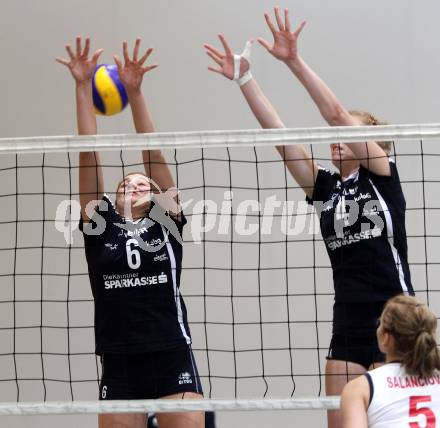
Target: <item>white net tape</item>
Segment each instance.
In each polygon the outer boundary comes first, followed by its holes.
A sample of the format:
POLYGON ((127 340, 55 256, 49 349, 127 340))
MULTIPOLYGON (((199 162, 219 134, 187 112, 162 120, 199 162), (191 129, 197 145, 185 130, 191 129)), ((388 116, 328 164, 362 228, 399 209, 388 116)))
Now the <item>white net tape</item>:
POLYGON ((440 124, 415 124, 410 125, 400 125, 345 127, 300 128, 290 129, 214 131, 180 132, 141 134, 129 134, 86 136, 62 136, 44 137, 6 138, 0 139, 0 153, 77 152, 81 151, 142 150, 146 147, 167 149, 253 146, 268 146, 292 144, 323 144, 353 142, 369 139, 386 141, 393 138, 401 140, 438 138, 440 134, 440 124))
POLYGON ((137 413, 147 413, 199 411, 250 411, 257 410, 262 411, 285 410, 322 410, 339 408, 340 401, 339 397, 327 397, 323 398, 282 399, 228 400, 140 400, 122 401, 116 400, 112 401, 90 402, 83 401, 73 402, 20 403, 0 403, 0 415, 23 415, 56 414, 137 413))

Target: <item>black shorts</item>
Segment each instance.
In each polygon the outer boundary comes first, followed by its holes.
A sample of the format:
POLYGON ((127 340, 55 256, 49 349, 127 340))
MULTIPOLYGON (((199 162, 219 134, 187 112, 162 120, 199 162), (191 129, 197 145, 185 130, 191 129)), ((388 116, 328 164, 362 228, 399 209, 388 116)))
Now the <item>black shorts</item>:
POLYGON ((361 365, 367 370, 375 364, 385 362, 385 355, 380 350, 378 346, 376 336, 355 337, 339 335, 333 335, 331 341, 327 358, 329 360, 337 360, 355 363, 361 365))
POLYGON ((197 369, 192 351, 189 347, 185 347, 163 351, 135 354, 103 354, 102 359, 102 377, 100 383, 99 394, 100 400, 155 399, 174 394, 181 394, 188 392, 203 394, 197 369))
POLYGON ((333 332, 328 354, 327 359, 351 362, 361 365, 367 369, 375 363, 385 362, 385 356, 379 349, 376 334, 377 325, 383 308, 386 302, 335 302, 333 312, 333 332))

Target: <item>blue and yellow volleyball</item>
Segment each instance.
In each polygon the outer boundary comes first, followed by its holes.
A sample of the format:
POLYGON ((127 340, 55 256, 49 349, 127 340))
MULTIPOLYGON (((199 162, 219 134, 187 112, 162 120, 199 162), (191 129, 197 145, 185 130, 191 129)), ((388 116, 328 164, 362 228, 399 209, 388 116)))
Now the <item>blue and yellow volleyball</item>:
POLYGON ((116 65, 101 64, 96 67, 93 79, 93 100, 96 113, 102 115, 113 115, 122 111, 126 106, 128 102, 127 94, 123 85, 119 78, 118 71, 116 65))

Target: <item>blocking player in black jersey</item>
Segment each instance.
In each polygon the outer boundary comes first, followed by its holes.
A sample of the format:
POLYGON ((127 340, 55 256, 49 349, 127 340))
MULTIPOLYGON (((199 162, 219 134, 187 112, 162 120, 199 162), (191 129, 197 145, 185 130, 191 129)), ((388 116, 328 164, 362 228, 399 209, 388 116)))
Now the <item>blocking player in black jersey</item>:
MULTIPOLYGON (((96 353, 101 356, 103 374, 100 383, 100 399, 203 398, 200 382, 192 351, 185 306, 179 290, 182 258, 182 231, 186 221, 178 203, 173 177, 160 150, 146 150, 142 152, 146 175, 142 173, 129 173, 118 185, 114 205, 104 193, 103 173, 98 152, 80 152, 79 179, 81 213, 86 255, 95 308, 95 327, 96 353)), ((77 121, 79 135, 94 135, 98 131, 92 98, 92 77, 102 49, 97 50, 90 58, 90 39, 86 39, 84 49, 78 36, 75 51, 67 44, 68 59, 56 59, 68 67, 76 83, 77 121)), ((143 76, 157 65, 144 65, 153 49, 148 49, 143 56, 139 56, 140 40, 137 38, 132 57, 128 53, 127 42, 123 43, 124 63, 115 55, 120 79, 126 89, 136 130, 139 134, 154 131, 150 114, 141 91, 143 76)), ((204 427, 203 412, 161 414, 157 415, 161 427, 204 427)), ((108 414, 99 416, 99 426, 103 428, 116 426, 136 428, 145 427, 146 414, 108 414)))
MULTIPOLYGON (((376 364, 384 361, 384 356, 378 348, 375 333, 375 325, 385 303, 390 297, 402 293, 413 294, 407 258, 407 244, 405 226, 405 201, 395 163, 388 156, 391 146, 390 142, 383 143, 369 142, 331 145, 331 159, 338 172, 333 172, 319 167, 304 147, 297 145, 277 147, 287 168, 306 194, 308 202, 315 206, 320 217, 321 230, 332 265, 335 293, 333 324, 333 333, 326 365, 326 394, 338 396, 349 379, 364 372, 376 364)), ((327 86, 298 54, 297 40, 305 24, 301 23, 296 31, 292 31, 287 8, 282 16, 279 9, 275 8, 277 28, 266 13, 265 19, 274 39, 272 44, 263 39, 257 39, 274 57, 284 62, 304 86, 329 125, 352 126, 381 124, 370 114, 365 112, 347 111, 327 86)), ((225 51, 221 51, 210 45, 205 45, 207 53, 219 66, 209 69, 237 82, 252 111, 263 128, 283 128, 284 124, 250 72, 250 45, 249 41, 241 56, 234 55, 224 36, 218 35, 225 51)), ((341 427, 340 411, 329 411, 328 416, 328 428, 341 427)))

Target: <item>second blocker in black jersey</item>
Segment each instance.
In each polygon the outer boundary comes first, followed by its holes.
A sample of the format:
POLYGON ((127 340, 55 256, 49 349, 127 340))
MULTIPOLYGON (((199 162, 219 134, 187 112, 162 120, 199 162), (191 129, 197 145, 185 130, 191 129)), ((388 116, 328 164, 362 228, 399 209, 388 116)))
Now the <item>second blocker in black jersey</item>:
POLYGON ((320 218, 321 231, 332 266, 336 301, 384 301, 399 293, 413 294, 407 257, 407 248, 405 224, 405 212, 406 204, 395 163, 390 159, 391 176, 379 176, 362 167, 343 181, 340 175, 320 168, 317 175, 312 199, 307 199, 316 209, 320 218))

